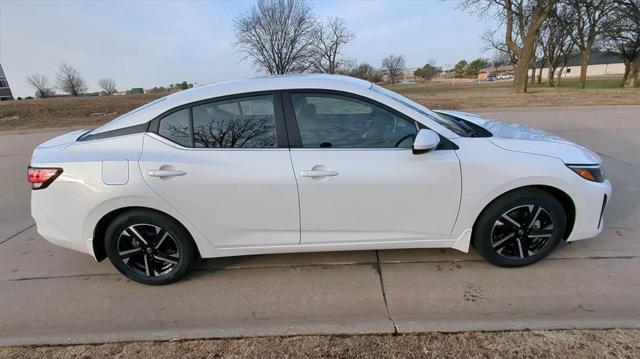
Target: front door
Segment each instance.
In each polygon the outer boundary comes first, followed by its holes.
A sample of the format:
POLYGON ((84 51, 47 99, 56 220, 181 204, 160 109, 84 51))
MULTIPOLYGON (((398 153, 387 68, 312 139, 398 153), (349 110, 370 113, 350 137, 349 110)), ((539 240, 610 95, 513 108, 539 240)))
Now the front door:
POLYGON ((282 121, 281 103, 278 97, 268 94, 212 102, 181 108, 159 120, 156 132, 145 136, 143 153, 139 161, 142 174, 148 184, 158 195, 184 215, 216 247, 230 247, 282 245, 297 245, 300 239, 298 195, 287 146, 281 141, 283 133, 276 131, 276 120, 282 121))
POLYGON ((299 135, 297 148, 291 148, 291 157, 298 183, 300 201, 302 244, 325 244, 335 242, 353 243, 440 239, 448 238, 454 225, 460 203, 461 183, 459 162, 454 150, 436 150, 420 155, 413 155, 411 146, 417 132, 417 126, 415 122, 381 105, 343 94, 316 92, 290 93, 290 117, 295 116, 294 132, 299 135))

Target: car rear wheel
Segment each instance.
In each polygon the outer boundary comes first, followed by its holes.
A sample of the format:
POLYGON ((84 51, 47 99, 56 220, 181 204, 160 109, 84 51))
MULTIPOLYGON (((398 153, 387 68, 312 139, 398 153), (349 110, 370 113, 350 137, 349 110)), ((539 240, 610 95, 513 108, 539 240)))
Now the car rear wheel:
POLYGON ((500 197, 488 206, 478 220, 474 229, 473 241, 475 249, 489 262, 499 266, 508 267, 516 267, 531 264, 545 257, 552 252, 561 240, 566 226, 566 215, 562 206, 552 195, 541 190, 533 189, 525 189, 512 192, 500 197))
POLYGON ((170 217, 152 211, 136 210, 123 213, 115 218, 106 229, 105 238, 105 247, 107 255, 114 266, 125 276, 139 283, 155 285, 166 284, 179 280, 186 275, 195 259, 195 246, 189 234, 183 227, 170 217))

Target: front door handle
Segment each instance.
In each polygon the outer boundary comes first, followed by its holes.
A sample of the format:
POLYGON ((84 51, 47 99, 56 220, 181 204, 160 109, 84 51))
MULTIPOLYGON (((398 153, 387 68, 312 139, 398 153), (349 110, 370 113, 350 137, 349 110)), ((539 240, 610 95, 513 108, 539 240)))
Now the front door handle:
POLYGON ((308 170, 304 171, 301 171, 301 176, 304 177, 316 178, 327 177, 337 176, 339 173, 338 171, 324 170, 308 170))
POLYGON ((148 175, 152 177, 167 177, 182 176, 187 174, 187 172, 178 170, 160 169, 156 169, 158 170, 150 170, 148 171, 148 175))

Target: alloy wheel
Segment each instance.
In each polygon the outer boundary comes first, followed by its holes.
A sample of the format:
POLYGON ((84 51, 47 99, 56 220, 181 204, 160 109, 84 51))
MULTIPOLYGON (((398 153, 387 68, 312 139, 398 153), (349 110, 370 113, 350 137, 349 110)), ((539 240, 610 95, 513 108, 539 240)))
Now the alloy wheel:
POLYGON ((511 259, 522 259, 534 255, 542 250, 549 242, 553 234, 554 228, 553 220, 549 212, 539 205, 522 205, 511 209, 502 214, 496 221, 493 226, 491 233, 491 244, 495 252, 503 257, 511 259))
POLYGON ((148 224, 134 224, 126 228, 118 237, 116 249, 121 261, 134 271, 139 274, 151 277, 163 276, 173 271, 177 266, 180 260, 180 249, 177 242, 169 232, 159 226, 148 224))

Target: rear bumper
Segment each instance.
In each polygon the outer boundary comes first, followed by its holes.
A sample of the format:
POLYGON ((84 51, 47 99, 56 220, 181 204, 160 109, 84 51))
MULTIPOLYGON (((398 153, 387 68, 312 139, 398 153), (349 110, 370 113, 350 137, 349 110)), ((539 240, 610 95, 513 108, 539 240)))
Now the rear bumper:
POLYGON ((95 258, 91 242, 80 238, 74 238, 65 232, 57 225, 55 221, 51 219, 50 215, 38 205, 37 201, 34 201, 32 195, 31 206, 31 213, 36 225, 37 230, 40 235, 52 244, 76 251, 91 255, 95 258))
POLYGON ((603 231, 604 224, 603 215, 611 198, 612 188, 609 181, 606 180, 602 183, 598 183, 585 181, 577 188, 573 197, 575 208, 575 220, 573 229, 566 241, 572 241, 594 237, 603 231))

